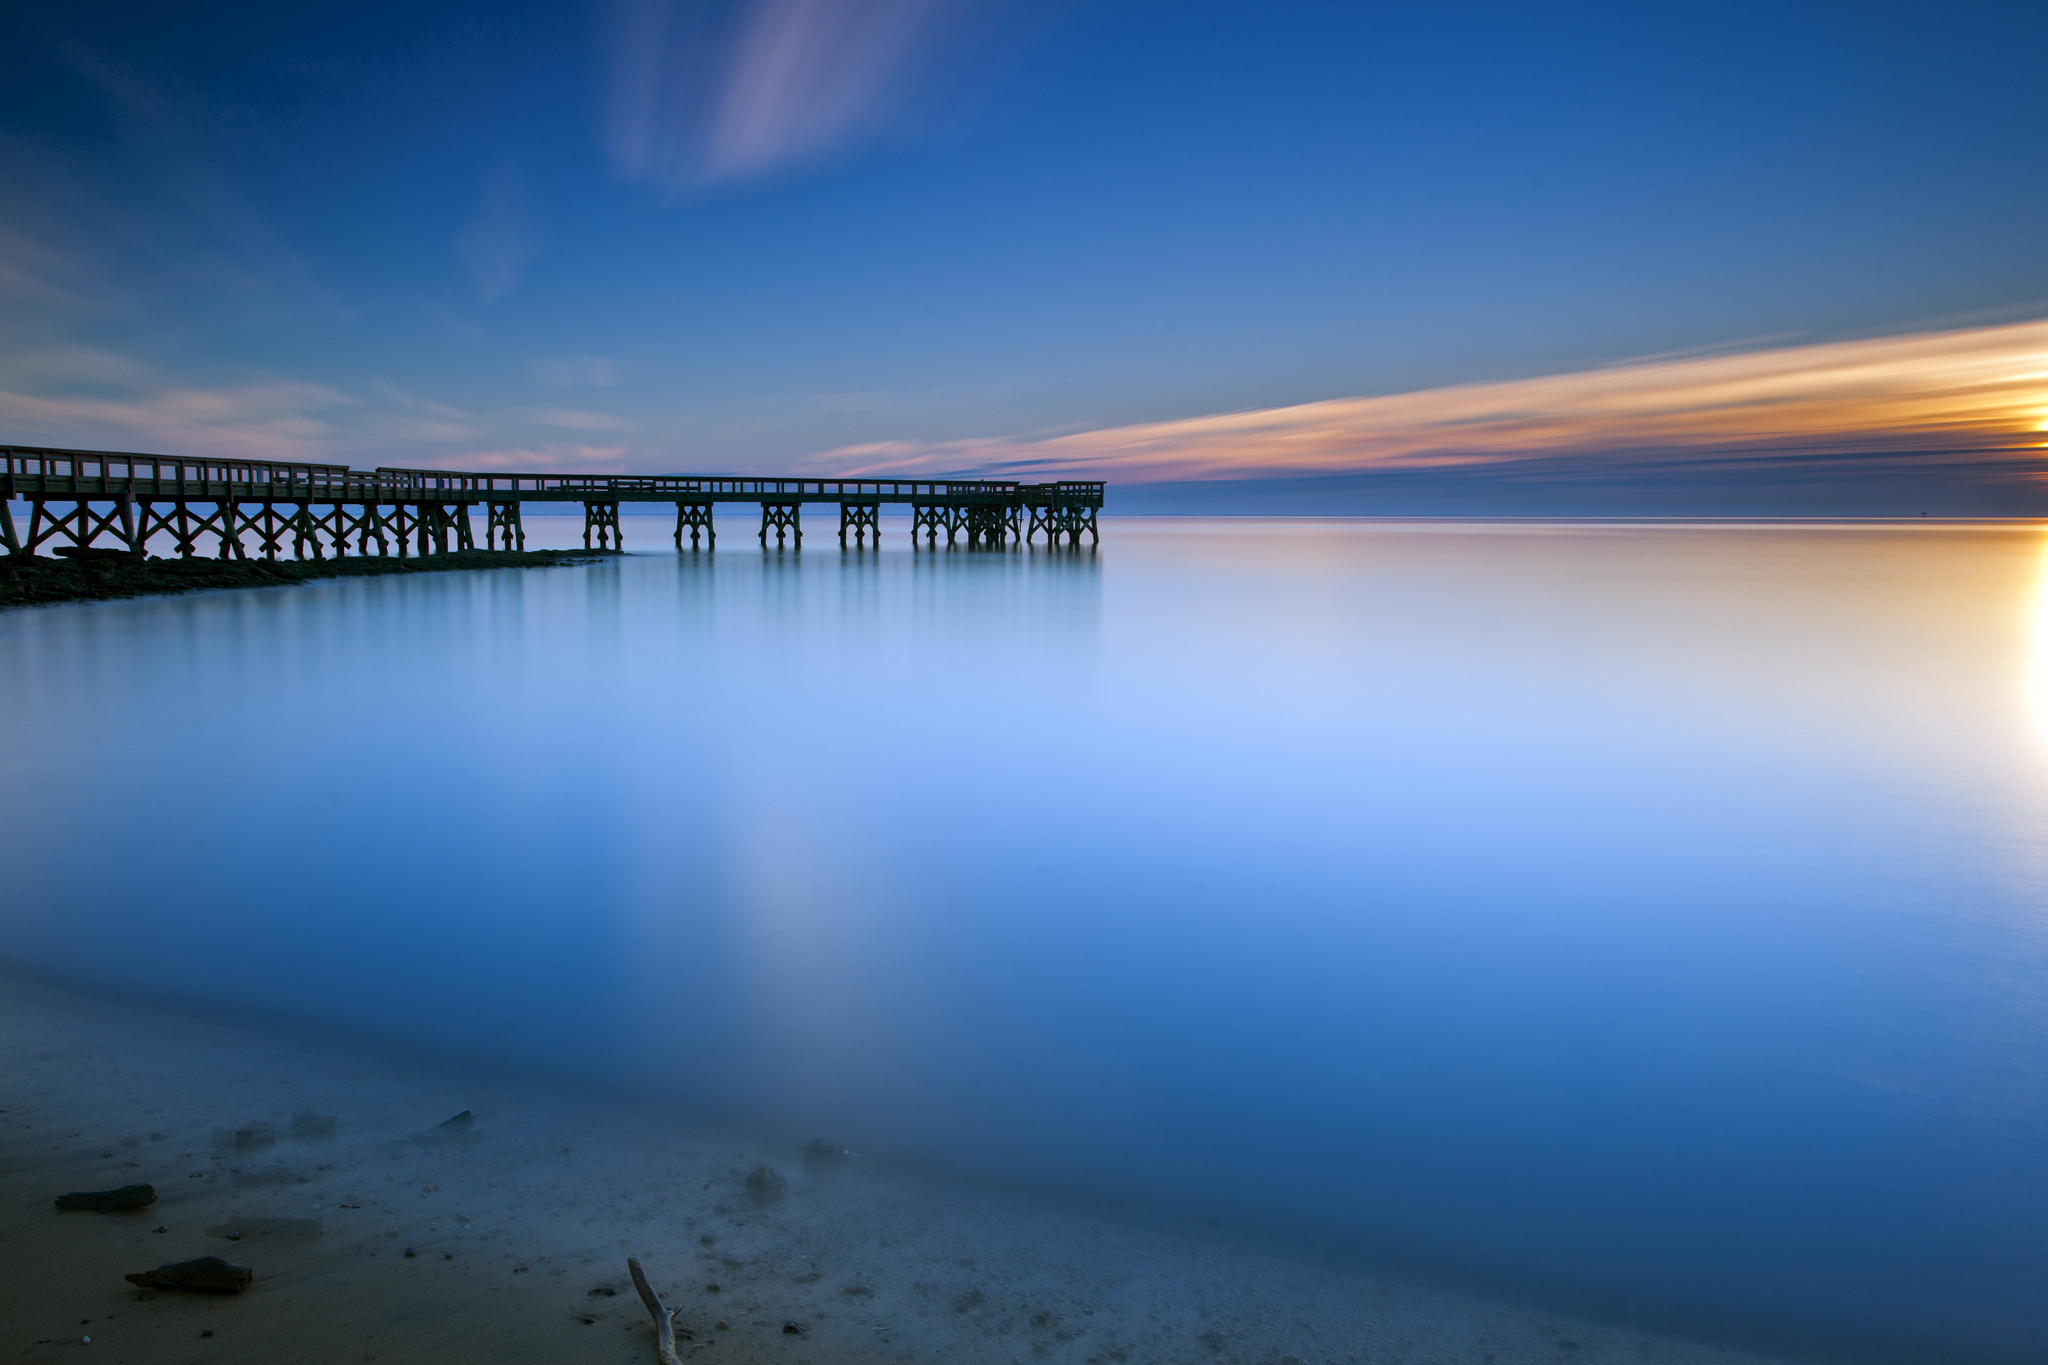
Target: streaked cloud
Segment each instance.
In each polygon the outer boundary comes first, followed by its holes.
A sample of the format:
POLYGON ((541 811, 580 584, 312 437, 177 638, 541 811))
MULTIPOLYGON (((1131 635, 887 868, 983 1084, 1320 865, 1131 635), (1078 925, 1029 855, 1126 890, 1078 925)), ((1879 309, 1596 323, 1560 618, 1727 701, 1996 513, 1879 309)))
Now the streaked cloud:
POLYGON ((1545 377, 1313 403, 1077 432, 926 443, 890 442, 838 448, 803 461, 803 468, 861 473, 983 472, 1023 477, 1096 477, 1144 481, 1319 475, 1396 468, 1418 469, 1623 454, 1634 462, 1697 458, 1705 450, 1815 452, 1847 450, 1949 452, 2006 451, 2015 462, 2041 459, 2048 422, 2048 321, 1698 357, 1652 360, 1545 377))
POLYGON ((539 358, 531 362, 529 368, 532 375, 539 382, 557 387, 609 387, 617 384, 618 364, 610 358, 597 356, 539 358))
POLYGON ((542 232, 522 172, 509 161, 494 165, 482 178, 475 210, 453 241, 456 254, 468 272, 481 301, 493 303, 514 293, 542 246, 542 232))
POLYGON ((312 413, 352 404, 350 397, 322 385, 287 381, 223 387, 158 387, 132 393, 39 395, 0 389, 0 424, 15 441, 90 448, 137 449, 170 453, 210 454, 234 458, 326 461, 332 457, 320 445, 336 428, 312 413))
POLYGON ((615 174, 625 181, 652 184, 668 191, 756 177, 833 151, 883 130, 900 114, 923 73, 946 47, 966 0, 743 0, 735 5, 696 0, 619 0, 614 15, 605 143, 615 174))
POLYGON ((436 417, 447 419, 465 419, 469 414, 453 405, 416 395, 382 378, 373 381, 372 389, 381 396, 404 407, 428 413, 436 417))
POLYGON ((626 419, 608 414, 569 409, 552 408, 527 410, 520 414, 525 420, 542 425, 578 430, 605 431, 625 431, 633 429, 636 424, 626 419))
POLYGON ((539 446, 471 451, 436 461, 434 468, 481 471, 503 470, 557 472, 568 471, 597 474, 626 472, 622 461, 628 447, 579 444, 545 444, 539 446))

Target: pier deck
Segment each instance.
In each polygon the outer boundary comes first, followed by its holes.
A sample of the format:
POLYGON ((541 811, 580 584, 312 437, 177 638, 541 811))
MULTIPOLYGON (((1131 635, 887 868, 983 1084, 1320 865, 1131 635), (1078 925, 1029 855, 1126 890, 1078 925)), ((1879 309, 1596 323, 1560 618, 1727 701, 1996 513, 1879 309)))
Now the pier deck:
POLYGON ((800 548, 805 505, 836 506, 840 544, 855 549, 879 547, 881 506, 909 506, 913 547, 991 549, 1029 545, 1042 533, 1047 545, 1095 543, 1105 484, 1086 481, 1028 483, 1012 480, 645 476, 465 472, 384 467, 366 471, 330 464, 190 458, 134 453, 0 446, 0 542, 9 553, 35 553, 42 544, 85 549, 102 537, 137 555, 153 535, 169 533, 181 557, 195 557, 203 540, 214 541, 218 558, 247 558, 250 537, 263 558, 359 554, 433 554, 475 548, 472 518, 480 509, 486 516, 486 549, 524 549, 522 507, 529 503, 581 504, 586 547, 622 549, 621 504, 670 503, 676 507, 675 546, 710 550, 715 544, 714 509, 720 504, 758 505, 760 545, 800 548), (16 528, 14 501, 29 503, 27 531, 16 528))

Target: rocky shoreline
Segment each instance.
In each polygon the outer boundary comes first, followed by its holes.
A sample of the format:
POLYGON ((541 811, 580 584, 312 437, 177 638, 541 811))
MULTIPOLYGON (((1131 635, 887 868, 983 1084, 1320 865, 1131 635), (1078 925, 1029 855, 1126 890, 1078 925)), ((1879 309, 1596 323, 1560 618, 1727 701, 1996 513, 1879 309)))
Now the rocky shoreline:
POLYGON ((620 555, 616 550, 467 550, 421 557, 369 556, 291 561, 145 558, 124 551, 64 548, 70 552, 57 559, 28 554, 0 555, 0 608, 246 587, 271 587, 329 578, 484 569, 545 567, 586 563, 620 555))

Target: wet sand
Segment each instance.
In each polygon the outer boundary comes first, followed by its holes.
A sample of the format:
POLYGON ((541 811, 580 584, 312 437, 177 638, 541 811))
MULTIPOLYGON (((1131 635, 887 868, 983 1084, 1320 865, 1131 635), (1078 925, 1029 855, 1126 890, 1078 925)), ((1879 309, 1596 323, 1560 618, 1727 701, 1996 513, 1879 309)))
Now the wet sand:
POLYGON ((649 1104, 402 1056, 320 1036, 131 1003, 0 974, 0 1210, 0 1352, 42 1358, 57 1354, 138 1365, 316 1362, 654 1362, 654 1333, 625 1273, 632 1253, 679 1316, 684 1359, 819 1365, 829 1362, 1461 1362, 1646 1361, 1669 1365, 1734 1365, 1766 1359, 1411 1282, 1319 1266, 1199 1228, 1104 1215, 1026 1194, 916 1175, 859 1159, 806 1171, 801 1133, 778 1140, 718 1128, 649 1104), (136 1288, 122 1275, 208 1254, 253 1266, 255 1288, 240 1296, 136 1288), (129 1213, 58 1212, 54 1195, 139 1182, 155 1185, 159 1202, 129 1213), (745 1177, 765 1164, 788 1180, 787 1196, 764 1202, 747 1194, 745 1177), (292 1128, 296 1113, 334 1117, 331 1135, 310 1120, 292 1128))

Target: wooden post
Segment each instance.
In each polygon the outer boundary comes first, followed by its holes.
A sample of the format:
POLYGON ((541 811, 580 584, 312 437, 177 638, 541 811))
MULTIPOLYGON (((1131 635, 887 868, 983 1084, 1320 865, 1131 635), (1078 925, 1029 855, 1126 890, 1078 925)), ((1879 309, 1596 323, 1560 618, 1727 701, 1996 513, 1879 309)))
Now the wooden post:
POLYGON ((710 548, 715 549, 715 528, 713 524, 713 504, 708 501, 699 502, 678 500, 676 504, 677 510, 677 523, 674 537, 676 548, 680 551, 683 547, 682 541, 685 530, 689 532, 691 549, 699 548, 700 535, 705 538, 710 548))
POLYGON ((846 499, 840 505, 839 543, 846 549, 848 532, 853 532, 855 548, 864 548, 866 534, 872 531, 876 548, 880 548, 879 517, 879 500, 869 501, 846 499))
POLYGON ((488 516, 486 542, 486 549, 524 550, 524 538, 520 502, 514 501, 487 503, 488 516))
POLYGON ((759 538, 763 549, 767 549, 767 540, 770 529, 774 531, 778 548, 783 545, 786 535, 793 536, 794 548, 800 550, 802 535, 800 519, 801 504, 793 502, 775 502, 763 501, 761 505, 762 511, 762 524, 759 538))
POLYGON ((586 548, 623 550, 623 536, 619 520, 619 503, 615 501, 585 501, 586 521, 584 533, 584 543, 586 548))

